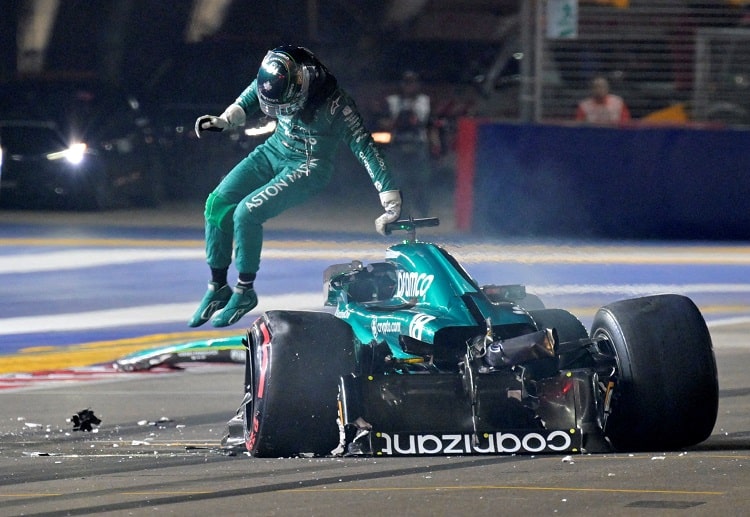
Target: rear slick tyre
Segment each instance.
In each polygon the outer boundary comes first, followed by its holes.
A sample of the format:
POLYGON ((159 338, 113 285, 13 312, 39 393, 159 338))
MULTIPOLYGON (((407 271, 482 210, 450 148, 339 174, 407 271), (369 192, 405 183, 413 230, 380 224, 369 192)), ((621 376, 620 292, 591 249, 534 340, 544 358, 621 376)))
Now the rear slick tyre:
POLYGON ((589 338, 589 335, 585 328, 578 318, 569 312, 563 309, 540 309, 538 310, 528 310, 529 314, 532 318, 537 326, 538 331, 547 328, 555 328, 560 342, 566 342, 589 338))
POLYGON ((351 327, 331 314, 319 312, 289 311, 268 311, 256 320, 251 331, 249 362, 246 366, 246 382, 252 394, 244 408, 246 447, 253 457, 287 457, 311 454, 317 456, 329 455, 339 442, 338 411, 337 401, 339 380, 341 376, 352 372, 354 368, 354 341, 351 327))
POLYGON ((599 309, 593 321, 591 335, 593 339, 604 338, 600 345, 602 352, 616 356, 617 366, 617 383, 610 413, 605 426, 605 434, 616 451, 644 451, 677 450, 697 444, 710 436, 716 421, 718 409, 718 386, 717 369, 710 336, 704 319, 692 300, 684 296, 668 294, 619 301, 599 309))
POLYGON ((577 347, 573 353, 566 353, 561 350, 559 344, 589 339, 588 332, 578 318, 566 310, 552 308, 548 309, 531 310, 527 311, 540 331, 545 328, 555 329, 558 342, 558 360, 546 361, 547 369, 536 372, 541 374, 550 376, 554 375, 562 368, 591 367, 589 355, 585 350, 577 347))

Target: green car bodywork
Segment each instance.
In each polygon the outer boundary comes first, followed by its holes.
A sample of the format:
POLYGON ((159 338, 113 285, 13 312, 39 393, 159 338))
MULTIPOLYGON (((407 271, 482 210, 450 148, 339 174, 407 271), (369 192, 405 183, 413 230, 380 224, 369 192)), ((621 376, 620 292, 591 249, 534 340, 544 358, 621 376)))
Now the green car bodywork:
POLYGON ((514 303, 525 295, 522 286, 508 286, 506 303, 491 301, 477 283, 447 251, 435 244, 419 242, 406 242, 389 247, 383 262, 364 265, 358 261, 332 266, 326 271, 325 280, 327 295, 326 304, 336 306, 335 315, 350 325, 357 340, 362 344, 386 342, 394 360, 422 359, 425 354, 440 353, 438 348, 459 346, 461 353, 465 350, 466 341, 491 326, 494 334, 505 335, 511 328, 513 335, 536 331, 536 327, 529 314, 514 303), (419 354, 410 353, 403 348, 419 350, 419 354), (436 349, 431 351, 425 344, 431 345, 436 349))

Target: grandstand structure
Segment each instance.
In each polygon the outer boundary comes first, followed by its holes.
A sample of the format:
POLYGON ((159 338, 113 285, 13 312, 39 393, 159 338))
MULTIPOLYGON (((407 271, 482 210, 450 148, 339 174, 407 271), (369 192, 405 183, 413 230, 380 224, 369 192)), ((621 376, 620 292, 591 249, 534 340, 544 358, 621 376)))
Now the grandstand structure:
POLYGON ((490 73, 482 85, 486 106, 495 106, 506 110, 495 113, 501 117, 516 116, 527 121, 571 120, 578 102, 589 94, 590 79, 601 74, 609 79, 612 91, 625 99, 634 119, 673 122, 715 123, 750 125, 750 3, 742 0, 712 0, 700 1, 666 0, 532 0, 521 4, 516 46, 524 52, 516 93, 502 74, 498 59, 495 65, 496 74, 490 73), (560 4, 571 5, 574 31, 561 32, 550 26, 550 18, 560 4), (518 94, 518 113, 507 112, 507 97, 518 94))

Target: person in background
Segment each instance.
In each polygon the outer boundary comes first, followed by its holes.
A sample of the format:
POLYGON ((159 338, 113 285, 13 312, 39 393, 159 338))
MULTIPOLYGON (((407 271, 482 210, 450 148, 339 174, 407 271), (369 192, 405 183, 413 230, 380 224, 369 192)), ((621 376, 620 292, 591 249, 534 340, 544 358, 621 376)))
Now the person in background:
POLYGON ((430 97, 421 91, 421 86, 418 74, 413 71, 406 71, 402 76, 399 87, 399 92, 385 97, 387 118, 382 124, 384 129, 391 133, 391 140, 386 152, 398 183, 407 194, 404 202, 411 216, 427 216, 429 209, 429 195, 430 189, 426 187, 432 179, 432 166, 431 157, 432 153, 439 153, 439 140, 431 125, 431 114, 430 97))
POLYGON ((586 98, 578 104, 575 120, 595 124, 615 124, 627 122, 631 120, 630 112, 622 97, 610 93, 608 80, 602 76, 596 76, 591 83, 591 96, 586 98))
POLYGON ((195 130, 199 138, 204 132, 243 126, 247 117, 261 112, 278 120, 274 133, 231 170, 208 197, 205 206, 205 232, 207 262, 212 275, 206 293, 188 323, 190 327, 200 326, 210 319, 215 327, 231 326, 258 304, 253 284, 259 267, 265 221, 321 192, 331 180, 337 147, 343 141, 366 170, 378 193, 385 212, 375 220, 376 230, 385 236, 386 224, 397 220, 400 213, 401 197, 384 158, 366 128, 354 101, 338 84, 336 79, 311 51, 303 47, 281 46, 268 52, 262 61, 257 77, 220 116, 206 115, 197 118, 195 130), (233 254, 239 279, 233 290, 228 283, 228 271, 233 254))

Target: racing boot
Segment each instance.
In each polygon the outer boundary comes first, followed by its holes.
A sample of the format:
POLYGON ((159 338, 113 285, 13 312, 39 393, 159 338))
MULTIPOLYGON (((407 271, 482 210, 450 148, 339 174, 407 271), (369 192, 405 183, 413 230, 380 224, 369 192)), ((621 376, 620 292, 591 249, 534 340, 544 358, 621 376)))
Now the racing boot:
POLYGON ((225 327, 234 324, 243 316, 257 306, 258 301, 256 293, 252 287, 239 284, 234 288, 234 293, 222 311, 215 315, 212 320, 213 327, 225 327))
POLYGON ((191 327, 197 327, 202 325, 208 321, 215 312, 226 306, 232 295, 232 289, 228 284, 220 285, 215 282, 209 282, 207 291, 200 303, 198 308, 187 324, 191 327))

